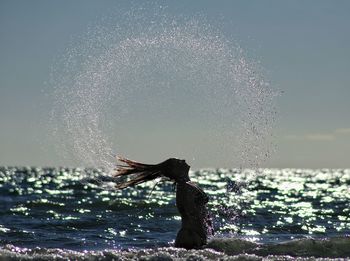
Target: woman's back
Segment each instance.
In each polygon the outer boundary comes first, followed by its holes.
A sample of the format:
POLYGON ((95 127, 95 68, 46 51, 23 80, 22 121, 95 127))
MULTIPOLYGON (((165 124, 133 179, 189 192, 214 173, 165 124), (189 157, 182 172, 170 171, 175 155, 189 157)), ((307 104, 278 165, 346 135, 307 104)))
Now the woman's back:
POLYGON ((191 182, 183 182, 177 183, 176 192, 176 203, 177 207, 182 219, 182 226, 177 236, 175 243, 175 247, 194 248, 199 248, 206 244, 207 234, 208 229, 207 226, 207 219, 208 215, 206 207, 208 200, 208 196, 198 186, 191 182))

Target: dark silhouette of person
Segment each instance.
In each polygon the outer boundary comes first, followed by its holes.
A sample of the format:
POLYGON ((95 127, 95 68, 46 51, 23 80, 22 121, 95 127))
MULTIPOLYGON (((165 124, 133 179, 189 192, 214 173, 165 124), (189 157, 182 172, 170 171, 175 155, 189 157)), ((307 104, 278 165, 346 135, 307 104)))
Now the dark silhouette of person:
POLYGON ((189 175, 189 171, 190 167, 185 160, 180 160, 175 158, 171 158, 159 164, 145 164, 118 157, 118 160, 125 165, 117 165, 115 177, 120 177, 127 176, 131 177, 128 181, 120 182, 116 185, 116 188, 121 189, 161 177, 165 177, 176 183, 176 202, 177 208, 181 216, 182 224, 175 241, 175 247, 190 249, 196 249, 200 248, 206 244, 208 235, 213 234, 213 230, 206 206, 208 202, 208 197, 205 192, 190 180, 189 175))

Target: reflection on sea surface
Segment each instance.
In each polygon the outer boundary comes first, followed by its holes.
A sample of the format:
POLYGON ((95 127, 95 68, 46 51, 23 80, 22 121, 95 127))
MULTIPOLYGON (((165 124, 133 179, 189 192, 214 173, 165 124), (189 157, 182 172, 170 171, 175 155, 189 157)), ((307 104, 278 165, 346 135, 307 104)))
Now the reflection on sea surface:
MULTIPOLYGON (((171 245, 180 226, 180 220, 175 204, 174 184, 167 182, 161 182, 157 185, 153 182, 120 191, 114 189, 113 179, 101 170, 57 168, 28 168, 0 167, 0 245, 11 244, 23 247, 53 247, 79 250, 90 249, 167 246, 171 245)), ((209 207, 213 216, 217 237, 236 237, 262 243, 281 242, 292 239, 310 237, 326 238, 350 234, 350 170, 345 169, 333 170, 278 169, 246 170, 206 169, 192 172, 190 177, 201 186, 210 197, 209 207)))

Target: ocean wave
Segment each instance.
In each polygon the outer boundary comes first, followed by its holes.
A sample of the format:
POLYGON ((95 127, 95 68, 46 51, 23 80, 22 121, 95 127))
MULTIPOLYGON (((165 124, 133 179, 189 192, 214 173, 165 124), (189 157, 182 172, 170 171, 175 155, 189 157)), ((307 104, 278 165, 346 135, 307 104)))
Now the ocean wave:
POLYGON ((315 239, 309 238, 294 240, 276 244, 261 244, 234 238, 223 238, 211 240, 206 247, 229 255, 246 254, 254 254, 259 256, 280 255, 286 255, 296 257, 329 257, 333 258, 350 257, 350 237, 336 237, 334 238, 315 239))
POLYGON ((78 251, 56 248, 52 249, 46 248, 20 248, 13 245, 6 245, 0 249, 0 260, 101 260, 146 260, 151 261, 160 260, 164 261, 169 260, 247 260, 330 260, 336 258, 346 258, 350 257, 350 237, 336 237, 338 238, 317 239, 303 239, 274 244, 260 244, 241 239, 233 238, 220 238, 212 239, 204 249, 196 250, 188 250, 169 247, 146 249, 130 249, 126 250, 114 249, 99 251, 78 251))

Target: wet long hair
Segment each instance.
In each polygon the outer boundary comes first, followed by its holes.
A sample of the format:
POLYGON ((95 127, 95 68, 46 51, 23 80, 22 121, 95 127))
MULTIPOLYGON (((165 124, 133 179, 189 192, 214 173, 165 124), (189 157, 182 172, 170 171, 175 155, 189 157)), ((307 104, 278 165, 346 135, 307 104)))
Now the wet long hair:
POLYGON ((123 164, 116 164, 116 173, 113 175, 117 178, 128 177, 132 177, 127 181, 120 181, 123 179, 118 179, 116 187, 118 189, 122 189, 139 184, 162 177, 170 178, 168 174, 169 172, 169 164, 172 159, 167 160, 158 164, 146 164, 134 161, 121 157, 117 156, 117 160, 123 164))

